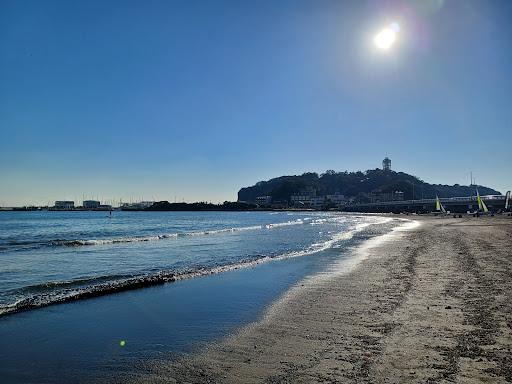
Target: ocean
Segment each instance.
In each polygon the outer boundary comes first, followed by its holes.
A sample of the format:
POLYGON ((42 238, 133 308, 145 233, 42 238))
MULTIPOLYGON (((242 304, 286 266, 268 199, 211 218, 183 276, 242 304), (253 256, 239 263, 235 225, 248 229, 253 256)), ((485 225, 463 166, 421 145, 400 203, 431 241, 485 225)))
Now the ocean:
POLYGON ((117 378, 141 367, 144 361, 166 358, 195 350, 205 343, 220 339, 242 326, 258 319, 272 302, 305 277, 324 272, 351 256, 351 249, 371 238, 387 233, 400 224, 400 220, 379 216, 346 214, 328 212, 114 212, 112 219, 104 212, 74 212, 0 212, 0 355, 0 377, 10 382, 87 382, 117 378))

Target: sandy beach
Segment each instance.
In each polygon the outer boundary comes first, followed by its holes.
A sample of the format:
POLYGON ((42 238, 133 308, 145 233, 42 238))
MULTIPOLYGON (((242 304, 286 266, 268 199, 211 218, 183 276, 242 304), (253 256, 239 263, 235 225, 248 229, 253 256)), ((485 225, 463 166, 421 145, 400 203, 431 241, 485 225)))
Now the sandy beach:
POLYGON ((303 281, 271 306, 262 320, 244 328, 234 335, 191 356, 172 362, 153 362, 144 367, 144 372, 133 378, 138 383, 324 383, 436 383, 449 382, 472 383, 503 383, 512 381, 512 217, 467 218, 459 219, 435 217, 414 218, 418 225, 406 231, 397 231, 354 250, 361 261, 357 266, 343 265, 339 269, 303 281))

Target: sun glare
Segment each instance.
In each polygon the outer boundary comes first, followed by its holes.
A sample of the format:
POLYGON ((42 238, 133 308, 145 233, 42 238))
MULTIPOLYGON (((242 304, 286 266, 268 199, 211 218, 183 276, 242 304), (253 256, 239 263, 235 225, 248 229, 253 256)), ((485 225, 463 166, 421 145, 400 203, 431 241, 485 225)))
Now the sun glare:
POLYGON ((380 31, 374 38, 374 43, 377 48, 383 50, 389 50, 394 44, 397 38, 397 35, 400 29, 398 23, 393 23, 388 26, 380 31))

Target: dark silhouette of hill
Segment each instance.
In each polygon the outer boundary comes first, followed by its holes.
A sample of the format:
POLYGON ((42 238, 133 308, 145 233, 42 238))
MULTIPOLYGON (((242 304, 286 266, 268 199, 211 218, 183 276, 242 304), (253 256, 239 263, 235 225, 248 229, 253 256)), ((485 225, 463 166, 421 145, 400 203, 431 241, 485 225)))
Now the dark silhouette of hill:
MULTIPOLYGON (((283 176, 264 181, 260 181, 253 186, 240 189, 238 196, 239 201, 255 202, 257 196, 271 196, 273 200, 284 200, 289 201, 290 196, 311 188, 316 190, 317 195, 325 195, 339 193, 349 197, 355 197, 365 193, 387 193, 397 191, 402 191, 406 200, 413 199, 443 197, 462 197, 475 195, 476 186, 429 184, 414 176, 402 172, 386 171, 377 169, 364 172, 337 172, 329 170, 320 175, 312 172, 308 172, 301 175, 283 176)), ((500 192, 484 186, 478 186, 479 194, 484 195, 500 194, 500 192)))

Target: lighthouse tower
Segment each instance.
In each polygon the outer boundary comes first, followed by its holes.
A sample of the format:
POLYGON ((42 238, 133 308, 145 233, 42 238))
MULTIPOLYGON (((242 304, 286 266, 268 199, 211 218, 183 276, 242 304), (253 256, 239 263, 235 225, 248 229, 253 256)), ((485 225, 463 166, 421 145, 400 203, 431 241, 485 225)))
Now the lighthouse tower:
POLYGON ((386 158, 382 161, 382 169, 385 171, 391 171, 391 161, 388 157, 384 157, 386 158))

